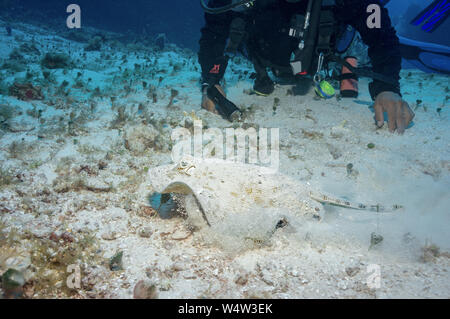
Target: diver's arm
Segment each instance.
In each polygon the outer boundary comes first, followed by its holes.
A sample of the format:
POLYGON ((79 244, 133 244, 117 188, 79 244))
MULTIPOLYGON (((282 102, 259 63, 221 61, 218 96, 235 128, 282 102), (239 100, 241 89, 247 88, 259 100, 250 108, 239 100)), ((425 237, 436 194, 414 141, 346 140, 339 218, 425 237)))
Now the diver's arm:
MULTIPOLYGON (((202 81, 211 86, 218 84, 224 75, 228 60, 224 55, 226 43, 229 36, 230 26, 233 12, 226 12, 228 13, 216 14, 211 14, 205 13, 205 18, 206 24, 201 30, 200 49, 198 55, 199 60, 202 70, 202 81)), ((210 7, 220 7, 231 3, 231 0, 212 0, 208 2, 210 7)))
POLYGON ((381 6, 381 28, 376 28, 370 29, 367 25, 367 19, 370 14, 366 12, 369 4, 380 4, 380 0, 335 0, 338 5, 337 10, 337 17, 347 24, 349 24, 359 31, 363 40, 369 47, 368 53, 371 60, 374 72, 382 74, 394 80, 396 84, 390 84, 376 80, 369 85, 369 90, 372 97, 375 101, 374 105, 376 125, 380 128, 384 125, 384 113, 388 113, 388 127, 391 132, 397 131, 399 134, 403 134, 405 130, 411 123, 415 115, 409 106, 407 102, 402 99, 400 93, 400 83, 401 57, 399 40, 393 27, 390 20, 387 9, 381 6))
POLYGON ((371 4, 379 4, 379 0, 337 0, 337 18, 345 23, 354 27, 360 34, 365 44, 369 46, 368 53, 373 67, 373 71, 389 77, 398 84, 395 85, 375 80, 369 85, 369 90, 374 101, 381 92, 389 91, 400 95, 400 83, 401 57, 399 40, 392 25, 387 9, 380 5, 381 9, 381 28, 376 28, 370 29, 367 25, 367 19, 371 13, 367 13, 367 7, 371 4))

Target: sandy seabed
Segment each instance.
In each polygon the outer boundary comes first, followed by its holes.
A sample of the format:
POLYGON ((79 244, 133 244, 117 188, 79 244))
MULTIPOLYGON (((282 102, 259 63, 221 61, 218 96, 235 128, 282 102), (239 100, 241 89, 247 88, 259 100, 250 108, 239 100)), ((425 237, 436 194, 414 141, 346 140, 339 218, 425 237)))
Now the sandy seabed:
MULTIPOLYGON (((450 298, 449 252, 450 182, 449 78, 413 70, 402 70, 402 94, 416 112, 413 125, 401 136, 389 133, 387 127, 377 130, 365 79, 360 80, 360 96, 356 99, 317 100, 313 91, 305 96, 288 95, 289 86, 278 85, 272 97, 261 97, 251 94, 251 65, 242 58, 234 58, 226 74, 227 96, 246 112, 245 122, 234 125, 200 108, 199 69, 195 52, 168 44, 164 50, 138 43, 126 45, 117 40, 119 35, 87 29, 89 45, 32 25, 16 24, 11 37, 3 29, 0 33, 0 56, 3 60, 0 72, 0 275, 13 268, 23 275, 23 295, 28 298, 132 298, 137 283, 151 288, 151 297, 172 298, 450 298), (171 131, 178 127, 191 128, 194 120, 202 120, 204 126, 217 128, 248 127, 280 128, 280 172, 315 189, 356 202, 403 205, 403 210, 390 214, 380 214, 327 206, 321 223, 299 218, 276 230, 268 241, 252 245, 245 244, 241 237, 233 238, 233 224, 213 233, 193 229, 181 215, 162 220, 146 199, 153 191, 140 187, 152 178, 146 173, 153 167, 171 162, 171 131), (79 266, 81 271, 80 289, 67 287, 69 265, 79 266), (45 54, 54 52, 65 53, 69 58, 56 61, 50 55, 44 68, 45 54), (383 236, 383 242, 371 247, 371 233, 383 236), (101 42, 92 35, 102 33, 101 42), (27 88, 13 83, 30 83, 27 88)), ((259 213, 270 214, 270 208, 255 207, 249 222, 259 213)))

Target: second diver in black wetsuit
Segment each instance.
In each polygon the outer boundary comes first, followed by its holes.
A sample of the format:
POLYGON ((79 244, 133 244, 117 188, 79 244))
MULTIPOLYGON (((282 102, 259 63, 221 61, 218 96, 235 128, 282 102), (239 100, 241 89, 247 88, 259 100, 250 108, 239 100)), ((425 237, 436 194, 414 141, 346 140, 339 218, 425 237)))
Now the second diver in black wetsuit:
POLYGON ((320 52, 325 50, 325 57, 332 56, 332 52, 337 28, 349 25, 357 30, 368 47, 368 54, 371 60, 374 81, 369 84, 369 90, 374 102, 376 124, 379 128, 384 125, 383 113, 387 111, 389 131, 403 133, 414 117, 414 113, 402 98, 400 92, 400 81, 401 60, 399 40, 392 25, 387 11, 378 0, 350 0, 320 1, 320 9, 311 11, 309 38, 312 42, 301 43, 302 38, 294 36, 301 29, 292 26, 302 27, 308 14, 315 5, 313 0, 256 0, 252 1, 234 0, 210 0, 207 6, 203 1, 206 24, 201 31, 199 60, 202 70, 203 96, 202 107, 214 112, 216 103, 207 93, 209 88, 217 88, 217 92, 224 93, 220 86, 220 82, 224 75, 228 61, 227 53, 244 47, 255 68, 256 76, 254 86, 255 94, 270 95, 274 89, 274 84, 266 70, 271 69, 274 75, 281 78, 294 79, 297 83, 295 91, 299 94, 306 94, 305 82, 311 84, 309 74, 314 74, 320 52), (367 24, 367 7, 372 4, 379 4, 381 8, 381 28, 370 28, 367 24), (229 10, 219 10, 235 3, 242 4, 229 10), (331 16, 327 30, 326 18, 327 14, 331 16), (314 28, 314 13, 318 14, 315 19, 319 20, 314 28), (294 57, 300 56, 301 64, 297 63, 294 57), (330 35, 324 37, 323 30, 330 35), (303 45, 303 51, 297 49, 303 45), (329 8, 324 15, 324 8, 329 8))

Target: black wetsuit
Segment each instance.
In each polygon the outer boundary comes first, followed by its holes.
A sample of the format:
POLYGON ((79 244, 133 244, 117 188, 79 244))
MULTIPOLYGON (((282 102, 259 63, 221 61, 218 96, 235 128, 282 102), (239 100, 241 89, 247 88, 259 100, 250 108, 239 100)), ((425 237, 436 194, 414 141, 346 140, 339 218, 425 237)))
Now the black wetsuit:
MULTIPOLYGON (((289 3, 284 0, 257 0, 255 8, 242 12, 231 11, 218 15, 205 14, 206 25, 202 28, 201 33, 199 56, 199 63, 201 64, 203 81, 211 85, 219 82, 226 68, 224 53, 230 32, 230 24, 235 17, 243 17, 247 23, 246 30, 248 34, 246 45, 256 52, 262 58, 282 67, 288 67, 292 53, 298 45, 298 40, 289 36, 288 32, 292 16, 296 14, 305 14, 307 4, 307 0, 296 3, 289 3)), ((373 99, 383 91, 391 91, 400 94, 399 75, 401 67, 401 57, 398 37, 395 30, 392 26, 387 10, 382 7, 381 18, 381 28, 368 29, 367 18, 371 14, 367 12, 367 7, 371 4, 378 4, 379 0, 336 0, 334 10, 335 18, 339 24, 353 26, 360 34, 365 44, 369 47, 368 52, 374 71, 393 79, 396 85, 375 80, 368 86, 373 99)), ((230 0, 210 0, 209 7, 219 7, 230 3, 230 0)))

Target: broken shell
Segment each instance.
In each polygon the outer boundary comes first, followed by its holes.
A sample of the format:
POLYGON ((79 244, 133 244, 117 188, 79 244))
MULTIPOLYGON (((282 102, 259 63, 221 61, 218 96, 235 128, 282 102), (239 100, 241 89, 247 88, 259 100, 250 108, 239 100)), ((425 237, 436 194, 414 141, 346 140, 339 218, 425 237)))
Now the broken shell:
POLYGON ((101 235, 101 237, 102 239, 107 240, 114 240, 118 238, 118 234, 114 231, 107 231, 105 232, 101 235))
POLYGON ((136 299, 154 299, 158 298, 157 288, 154 284, 149 281, 145 280, 140 280, 136 285, 133 292, 133 298, 136 299))
POLYGON ((152 230, 148 227, 143 227, 139 229, 138 234, 140 237, 147 238, 151 237, 152 233, 152 230))

